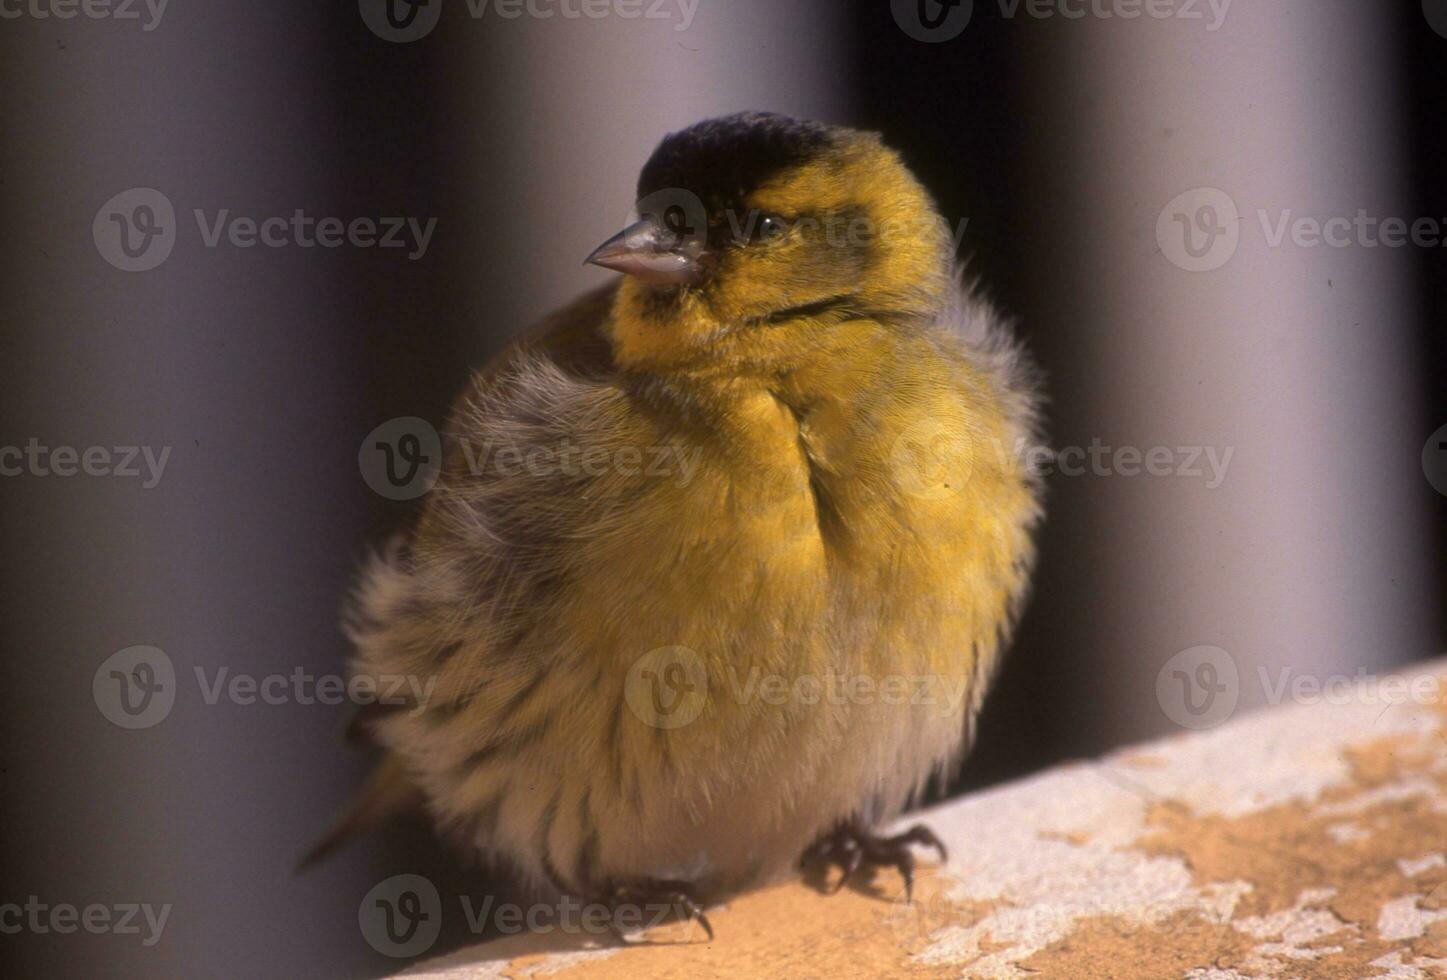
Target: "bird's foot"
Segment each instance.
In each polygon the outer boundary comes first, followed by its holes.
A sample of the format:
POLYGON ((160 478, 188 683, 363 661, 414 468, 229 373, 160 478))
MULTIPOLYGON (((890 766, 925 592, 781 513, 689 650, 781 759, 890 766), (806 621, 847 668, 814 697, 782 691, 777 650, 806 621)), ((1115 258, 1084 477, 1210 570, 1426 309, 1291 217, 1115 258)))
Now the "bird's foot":
POLYGON ((686 882, 648 878, 631 878, 610 881, 606 886, 601 900, 612 912, 611 922, 615 933, 623 940, 626 931, 646 926, 656 925, 671 912, 680 919, 699 922, 711 942, 714 937, 713 929, 694 893, 692 886, 686 882))
POLYGON ((805 851, 800 863, 806 868, 822 868, 826 875, 830 867, 837 866, 843 871, 837 883, 826 893, 838 892, 860 869, 872 871, 881 867, 895 867, 904 881, 907 902, 912 900, 912 894, 915 859, 910 849, 913 844, 937 849, 942 861, 947 861, 948 853, 944 844, 926 825, 918 824, 899 834, 888 837, 878 836, 854 820, 844 822, 818 840, 805 851))

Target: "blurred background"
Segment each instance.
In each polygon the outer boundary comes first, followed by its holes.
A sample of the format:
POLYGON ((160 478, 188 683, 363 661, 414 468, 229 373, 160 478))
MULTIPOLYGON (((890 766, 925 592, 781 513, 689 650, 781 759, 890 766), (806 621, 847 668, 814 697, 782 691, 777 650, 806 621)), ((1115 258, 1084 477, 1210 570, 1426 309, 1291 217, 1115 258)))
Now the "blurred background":
MULTIPOLYGON (((1123 2, 659 0, 202 5, 0 2, 0 198, 5 216, 0 294, 0 517, 5 687, 0 765, 7 858, 0 903, 170 907, 163 929, 56 931, 0 911, 0 950, 9 976, 371 976, 397 968, 359 929, 359 902, 389 874, 423 873, 446 895, 488 893, 494 877, 462 865, 422 828, 399 825, 300 878, 291 864, 358 784, 367 760, 341 743, 347 708, 306 702, 289 685, 276 704, 205 693, 218 678, 340 674, 347 654, 336 616, 358 558, 415 506, 373 493, 358 468, 364 436, 393 417, 441 420, 469 370, 541 314, 607 277, 580 260, 628 216, 637 171, 663 133, 724 111, 770 109, 881 130, 934 191, 984 289, 1011 315, 1050 379, 1049 442, 1077 452, 1052 474, 1036 592, 956 790, 980 787, 1147 737, 1211 725, 1269 702, 1281 678, 1352 676, 1442 654, 1447 511, 1447 138, 1447 1, 1386 6, 1337 0, 1123 2), (244 223, 300 212, 310 219, 405 218, 400 249, 362 241, 306 248, 290 224, 268 243, 247 238, 244 223), (137 716, 105 702, 118 651, 164 650, 173 691, 137 716)), ((450 911, 433 954, 477 937, 450 911)))

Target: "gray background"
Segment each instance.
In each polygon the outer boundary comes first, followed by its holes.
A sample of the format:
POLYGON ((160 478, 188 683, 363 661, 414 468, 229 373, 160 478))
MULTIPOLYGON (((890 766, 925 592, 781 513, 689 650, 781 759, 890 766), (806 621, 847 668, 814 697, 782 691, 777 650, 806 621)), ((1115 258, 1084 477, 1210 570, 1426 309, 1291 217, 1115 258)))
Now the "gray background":
MULTIPOLYGON (((1342 0, 1237 1, 1215 33, 1198 22, 1004 18, 986 2, 958 38, 926 45, 899 27, 888 4, 704 0, 687 31, 673 21, 472 18, 453 0, 429 36, 393 45, 370 33, 354 6, 172 4, 152 32, 131 20, 0 20, 2 284, 0 288, 0 444, 173 447, 159 487, 116 478, 0 477, 4 620, 3 801, 7 866, 0 901, 173 903, 162 942, 147 949, 133 936, 0 935, 11 976, 376 976, 394 965, 367 946, 356 921, 360 898, 389 874, 424 873, 449 901, 496 885, 407 825, 376 835, 303 878, 290 865, 360 779, 365 759, 342 747, 343 707, 205 704, 192 671, 338 673, 346 655, 335 617, 357 559, 412 507, 371 493, 356 466, 362 436, 396 415, 439 420, 468 369, 540 314, 607 276, 579 261, 627 217, 635 173, 662 133, 713 113, 761 107, 879 128, 907 154, 953 221, 969 218, 964 250, 1049 372, 1053 444, 1234 447, 1227 482, 1139 477, 1054 477, 1036 595, 959 787, 986 783, 1175 728, 1156 695, 1158 673, 1174 654, 1206 643, 1226 650, 1239 670, 1241 711, 1264 702, 1258 669, 1321 677, 1389 666, 1442 652, 1443 500, 1422 474, 1423 441, 1444 422, 1442 250, 1269 248, 1253 212, 1447 217, 1439 131, 1447 44, 1415 9, 1396 15, 1342 0), (204 248, 191 211, 439 218, 423 260, 383 249, 204 248), (1244 213, 1238 253, 1216 272, 1185 273, 1160 254, 1154 226, 1167 200, 1201 185, 1224 189, 1244 213), (161 188, 179 213, 175 251, 151 272, 123 273, 99 255, 90 229, 103 202, 129 187, 161 188), (164 649, 178 670, 176 706, 159 726, 131 732, 109 723, 92 698, 92 676, 110 654, 137 644, 164 649)), ((433 953, 468 938, 452 914, 433 953)))

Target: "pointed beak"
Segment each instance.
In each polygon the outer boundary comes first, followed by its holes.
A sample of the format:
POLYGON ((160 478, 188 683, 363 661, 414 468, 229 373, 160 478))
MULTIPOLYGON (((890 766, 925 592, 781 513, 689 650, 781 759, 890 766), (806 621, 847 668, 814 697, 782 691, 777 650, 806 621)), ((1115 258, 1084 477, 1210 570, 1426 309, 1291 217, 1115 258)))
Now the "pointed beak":
POLYGON ((676 284, 696 282, 702 269, 696 255, 691 255, 687 243, 647 218, 631 225, 599 246, 585 259, 585 263, 624 273, 649 284, 676 284))

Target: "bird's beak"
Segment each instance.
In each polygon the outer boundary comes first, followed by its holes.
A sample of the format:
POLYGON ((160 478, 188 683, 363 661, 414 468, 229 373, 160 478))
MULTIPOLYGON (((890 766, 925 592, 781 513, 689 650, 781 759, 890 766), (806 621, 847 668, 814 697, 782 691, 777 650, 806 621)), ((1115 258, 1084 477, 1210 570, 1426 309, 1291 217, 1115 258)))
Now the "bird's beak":
POLYGON ((666 229, 661 229, 653 220, 645 219, 636 222, 602 244, 589 255, 585 262, 621 272, 651 284, 677 284, 697 281, 701 270, 697 256, 691 254, 686 242, 666 229))

